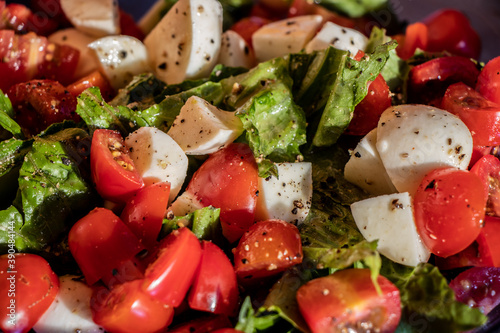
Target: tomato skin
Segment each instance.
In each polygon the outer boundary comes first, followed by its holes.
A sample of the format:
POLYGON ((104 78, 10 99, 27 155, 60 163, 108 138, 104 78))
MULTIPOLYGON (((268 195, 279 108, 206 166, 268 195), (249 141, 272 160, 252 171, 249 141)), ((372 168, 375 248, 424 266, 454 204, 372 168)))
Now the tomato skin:
POLYGON ((426 175, 419 186, 414 196, 414 213, 417 230, 424 244, 432 253, 445 258, 463 250, 471 244, 480 233, 485 214, 486 198, 483 184, 477 175, 468 171, 448 167, 433 170, 426 175))
POLYGON ((37 77, 57 81, 64 85, 69 84, 75 80, 75 74, 80 57, 80 51, 68 45, 60 45, 52 43, 49 43, 44 58, 44 60, 39 66, 37 77))
POLYGON ((0 313, 1 317, 0 324, 0 329, 6 333, 22 333, 30 331, 32 327, 49 307, 54 300, 59 290, 59 280, 56 274, 52 270, 47 261, 38 255, 30 254, 21 254, 5 254, 0 257, 0 292, 2 296, 0 299, 0 313), (12 300, 15 300, 13 313, 12 311, 12 300), (12 271, 8 270, 13 265, 12 271), (15 321, 15 326, 11 323, 15 321))
POLYGON ((301 263, 303 258, 302 247, 300 236, 298 229, 295 225, 281 220, 272 219, 255 223, 241 238, 237 246, 233 251, 234 257, 234 265, 236 273, 239 279, 243 281, 250 281, 274 275, 280 273, 288 268, 301 263))
POLYGON ((170 183, 166 182, 159 182, 147 186, 137 191, 129 200, 126 204, 120 216, 122 220, 147 248, 152 248, 157 245, 157 241, 167 209, 170 192, 170 183))
POLYGON ((230 30, 234 31, 240 35, 247 43, 252 48, 252 37, 253 33, 263 26, 273 21, 267 18, 256 16, 246 17, 241 19, 231 26, 230 30))
POLYGON ((97 301, 95 295, 91 305, 92 317, 95 323, 105 328, 107 331, 119 333, 137 332, 139 326, 141 332, 148 333, 158 332, 166 327, 172 322, 174 314, 174 309, 156 300, 144 293, 141 287, 142 280, 134 280, 116 286, 101 300, 97 301))
POLYGON ((83 273, 88 285, 92 285, 100 279, 104 278, 110 282, 114 270, 118 269, 123 265, 133 259, 143 248, 139 240, 113 212, 104 208, 96 208, 77 222, 71 229, 68 236, 68 242, 71 253, 75 259, 83 273))
POLYGON ((86 89, 90 87, 99 87, 101 95, 105 101, 110 101, 114 96, 114 90, 108 80, 97 70, 84 77, 68 85, 66 88, 73 96, 77 97, 86 89))
POLYGON ((201 205, 206 206, 211 205, 221 209, 220 216, 223 234, 227 240, 232 243, 238 240, 245 231, 253 224, 256 206, 258 185, 258 169, 253 153, 247 144, 239 143, 233 143, 212 154, 194 174, 186 190, 195 196, 201 205))
POLYGON ((496 157, 492 155, 484 155, 473 165, 470 171, 478 175, 480 178, 484 186, 484 190, 488 198, 486 209, 486 215, 496 216, 500 216, 500 160, 496 157))
POLYGON ((380 116, 387 108, 391 106, 392 102, 390 94, 390 90, 386 82, 382 76, 379 74, 373 82, 369 82, 367 95, 355 108, 351 122, 346 130, 346 134, 357 135, 365 135, 377 126, 380 116))
POLYGON ((231 316, 236 314, 239 295, 236 275, 231 262, 224 252, 216 245, 208 241, 202 241, 202 255, 199 267, 190 290, 188 297, 189 306, 193 309, 231 316))
POLYGON ((207 333, 215 331, 213 330, 228 328, 232 327, 232 324, 228 317, 224 315, 209 315, 211 316, 202 317, 192 320, 186 323, 180 324, 169 328, 169 333, 207 333))
MULTIPOLYGON (((444 258, 437 256, 434 257, 435 261, 435 265, 441 270, 449 270, 458 268, 471 267, 488 267, 493 266, 493 262, 491 256, 484 251, 480 251, 478 242, 474 241, 473 243, 463 250, 457 253, 446 258, 444 258)), ((486 220, 489 217, 485 217, 486 220)))
POLYGON ((500 267, 500 232, 499 234, 500 226, 500 217, 486 216, 484 226, 481 231, 477 239, 478 247, 480 256, 486 258, 490 258, 491 265, 489 266, 500 267))
POLYGON ((382 292, 379 296, 371 278, 371 273, 369 269, 346 269, 327 276, 314 279, 299 288, 297 292, 297 300, 299 309, 312 332, 317 333, 328 333, 361 330, 362 323, 369 323, 373 325, 375 332, 393 332, 398 325, 401 314, 400 296, 398 288, 383 276, 378 276, 377 280, 382 292))
POLYGON ((487 99, 500 105, 500 56, 487 62, 479 75, 476 86, 476 90, 483 96, 487 99))
POLYGON ((165 304, 175 307, 179 306, 185 297, 198 269, 202 254, 201 246, 199 241, 189 228, 183 227, 173 231, 161 241, 157 257, 146 269, 144 281, 142 287, 144 291, 154 298, 165 304))
POLYGON ((143 40, 145 36, 143 31, 139 28, 134 19, 130 14, 121 9, 119 9, 120 34, 134 37, 141 41, 143 40))
POLYGON ((398 42, 398 46, 396 49, 398 55, 401 59, 406 60, 412 57, 417 49, 426 50, 428 43, 428 29, 426 25, 420 22, 416 22, 407 26, 406 31, 404 36, 402 36, 398 42))
POLYGON ((99 194, 105 199, 116 202, 126 202, 133 194, 144 186, 144 182, 141 176, 135 167, 128 150, 122 137, 119 132, 105 129, 97 129, 93 134, 90 156, 92 179, 99 194))

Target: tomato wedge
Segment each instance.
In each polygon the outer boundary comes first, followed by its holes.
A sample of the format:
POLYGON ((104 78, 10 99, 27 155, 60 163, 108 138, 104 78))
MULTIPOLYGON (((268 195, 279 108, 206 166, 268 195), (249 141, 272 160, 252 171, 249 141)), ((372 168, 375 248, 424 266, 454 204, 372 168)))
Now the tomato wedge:
POLYGON ((500 216, 500 160, 496 156, 490 155, 484 155, 473 165, 470 171, 478 175, 483 183, 485 192, 488 197, 486 208, 486 214, 493 216, 500 216))
POLYGON ((92 178, 97 191, 104 198, 116 202, 125 202, 138 190, 144 186, 142 177, 135 167, 133 161, 130 157, 129 152, 121 135, 119 132, 105 129, 99 129, 94 131, 92 140, 90 158, 92 178))
POLYGON ((477 239, 479 254, 482 257, 491 259, 491 266, 500 267, 500 217, 486 216, 484 226, 481 231, 477 239))
POLYGON ((500 105, 500 56, 487 62, 483 68, 479 76, 477 81, 476 88, 480 94, 489 100, 494 102, 500 105))
POLYGON ((71 94, 77 97, 86 89, 90 87, 99 87, 101 95, 105 101, 111 100, 114 96, 114 91, 111 85, 107 79, 101 73, 97 70, 84 77, 68 85, 66 88, 71 94))
POLYGON ((420 22, 416 22, 407 26, 405 34, 402 38, 402 43, 398 45, 396 50, 399 56, 404 60, 406 60, 412 57, 417 49, 426 50, 428 43, 428 29, 426 25, 420 22))

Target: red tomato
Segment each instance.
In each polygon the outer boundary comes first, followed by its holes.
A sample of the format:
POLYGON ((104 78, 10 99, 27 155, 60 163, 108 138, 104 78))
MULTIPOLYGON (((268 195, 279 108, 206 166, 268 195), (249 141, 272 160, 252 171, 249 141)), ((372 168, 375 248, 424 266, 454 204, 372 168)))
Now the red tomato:
POLYGON ((142 177, 136 169, 123 139, 119 132, 105 129, 97 129, 93 134, 90 156, 92 178, 98 193, 105 199, 117 202, 126 202, 135 192, 145 186, 142 177))
POLYGON ((130 14, 121 9, 120 8, 119 13, 120 32, 122 35, 126 35, 134 37, 142 41, 143 40, 145 36, 142 30, 139 28, 134 19, 130 14))
MULTIPOLYGON (((425 104, 436 103, 435 100, 440 100, 443 96, 448 86, 454 83, 462 82, 474 88, 479 72, 475 64, 468 58, 457 56, 436 58, 414 67, 410 71, 408 81, 408 101, 412 103, 421 103, 425 104)), ((440 106, 439 103, 434 105, 440 106)))
POLYGON ((251 17, 255 16, 271 20, 272 21, 280 20, 286 17, 287 12, 285 11, 287 10, 276 10, 267 6, 263 3, 259 1, 260 2, 254 2, 253 6, 252 7, 248 16, 251 17))
POLYGON ((492 155, 485 155, 476 162, 470 170, 472 172, 478 175, 483 183, 486 196, 487 194, 488 199, 486 207, 486 215, 500 216, 500 160, 496 157, 492 155))
POLYGON ((232 323, 230 321, 227 316, 221 315, 209 315, 211 316, 202 317, 192 320, 186 323, 180 324, 168 329, 168 333, 206 333, 213 332, 214 330, 232 327, 232 323))
POLYGON ((390 90, 386 82, 382 76, 378 75, 376 79, 368 84, 368 94, 355 108, 352 119, 346 131, 346 134, 357 135, 365 135, 377 126, 381 114, 389 107, 390 107, 392 102, 390 94, 390 90))
POLYGON ((231 26, 230 30, 237 32, 247 43, 252 48, 252 37, 253 33, 263 26, 271 22, 271 20, 269 19, 257 16, 252 16, 243 18, 231 26))
MULTIPOLYGON (((77 262, 85 277, 87 284, 92 285, 100 279, 105 279, 109 285, 115 272, 122 266, 133 259, 143 248, 139 240, 113 212, 104 208, 96 208, 87 215, 78 221, 71 229, 68 236, 68 242, 71 253, 77 262)), ((130 277, 123 277, 127 280, 131 280, 141 276, 135 274, 130 277)))
POLYGON ((173 307, 168 306, 154 299, 144 292, 141 287, 142 280, 134 280, 115 286, 101 301, 97 301, 95 295, 92 304, 92 317, 95 323, 101 326, 110 332, 117 333, 125 333, 129 332, 134 333, 139 331, 144 333, 153 332, 157 332, 165 328, 172 322, 174 313, 173 307))
POLYGON ((39 66, 38 73, 35 77, 39 78, 48 79, 60 82, 63 86, 69 84, 75 80, 75 74, 80 57, 80 51, 68 45, 60 45, 52 43, 49 43, 46 48, 46 52, 44 56, 44 61, 39 66))
POLYGON ((303 255, 300 235, 297 227, 294 225, 281 220, 268 220, 258 222, 251 227, 241 238, 237 246, 233 251, 234 255, 234 265, 236 273, 239 279, 250 281, 257 279, 274 275, 302 262, 303 255))
POLYGON ((450 282, 450 286, 454 291, 457 300, 470 306, 479 308, 482 312, 486 314, 491 311, 494 307, 500 303, 500 268, 483 268, 473 267, 461 273, 454 279, 450 282))
POLYGON ((147 248, 151 248, 156 246, 158 237, 167 209, 170 192, 170 183, 166 182, 159 182, 147 186, 137 191, 129 200, 125 206, 120 217, 122 220, 147 248))
POLYGON ((475 146, 490 146, 500 144, 500 105, 494 103, 486 99, 473 89, 463 83, 459 82, 449 86, 445 93, 441 103, 442 108, 458 116, 467 126, 471 132, 475 146))
POLYGON ((30 0, 30 7, 34 13, 42 17, 50 18, 56 21, 60 26, 65 27, 70 27, 71 24, 65 15, 61 7, 60 0, 30 0))
POLYGON ((210 332, 212 333, 243 333, 242 331, 234 329, 235 328, 221 328, 223 329, 219 329, 212 331, 210 332))
POLYGON ((500 267, 500 217, 486 216, 484 226, 481 231, 477 239, 478 247, 480 256, 486 258, 491 258, 491 266, 500 267))
POLYGON ((485 255, 486 251, 479 251, 479 244, 475 241, 465 249, 457 253, 446 258, 444 258, 437 256, 434 257, 435 261, 435 265, 441 270, 449 270, 458 268, 469 267, 486 267, 493 266, 492 258, 488 255, 485 255))
POLYGON ((252 152, 247 144, 239 143, 233 143, 212 154, 201 166, 193 176, 186 190, 194 196, 202 206, 213 206, 221 209, 220 217, 222 226, 223 234, 231 243, 237 241, 241 236, 254 222, 258 185, 258 171, 256 162, 252 152))
POLYGON ((424 20, 428 30, 428 44, 426 50, 431 52, 448 51, 453 54, 478 59, 481 51, 481 40, 477 33, 472 27, 467 17, 460 11, 453 9, 443 9, 434 13, 424 20))
POLYGON ((231 316, 236 314, 239 295, 236 275, 231 262, 224 252, 216 245, 208 241, 202 241, 202 255, 199 267, 188 296, 189 305, 192 309, 231 316))
POLYGON ((11 101, 16 114, 16 119, 27 135, 35 135, 46 129, 49 125, 67 120, 80 121, 81 119, 75 111, 77 102, 75 97, 71 94, 58 82, 50 80, 32 80, 27 82, 21 83, 14 85, 9 89, 7 94, 11 101))
POLYGON ((419 186, 414 196, 414 211, 417 230, 427 248, 433 253, 442 257, 447 257, 463 250, 473 242, 480 233, 485 213, 486 197, 483 184, 477 175, 471 172, 448 167, 433 170, 426 175, 419 186))
POLYGON ((317 4, 312 1, 304 0, 293 0, 288 10, 288 17, 294 17, 308 15, 321 15, 325 21, 330 21, 334 23, 345 27, 352 28, 357 28, 357 22, 354 20, 338 14, 327 9, 317 4))
POLYGON ((84 77, 68 85, 66 88, 71 94, 77 97, 86 89, 93 86, 99 87, 101 94, 105 101, 110 101, 114 96, 114 90, 108 80, 97 70, 84 77))
POLYGON ((398 54, 398 56, 404 60, 406 60, 412 57, 417 49, 426 50, 428 43, 428 29, 426 25, 420 22, 416 22, 407 26, 405 34, 401 39, 396 50, 398 54))
POLYGON ((37 12, 33 12, 24 5, 15 3, 10 3, 1 11, 1 18, 4 27, 10 29, 15 30, 17 33, 24 34, 28 32, 34 32, 40 35, 46 36, 55 31, 58 26, 58 22, 47 16, 37 12))
POLYGON ((400 320, 401 310, 399 291, 391 282, 384 277, 379 275, 377 281, 383 293, 378 293, 372 281, 370 269, 346 269, 327 276, 314 279, 299 288, 297 292, 297 300, 299 309, 312 332, 317 333, 325 333, 351 331, 366 331, 366 324, 376 332, 394 332, 400 320))
POLYGON ((485 97, 485 98, 498 104, 500 104, 500 56, 489 61, 483 68, 477 80, 476 88, 481 95, 485 97))
POLYGON ((14 332, 18 333, 30 331, 32 327, 49 307, 54 300, 59 290, 59 281, 57 276, 52 270, 47 261, 38 255, 30 254, 12 254, 0 255, 0 300, 0 327, 2 332, 9 333, 14 332))
POLYGON ((184 227, 173 231, 161 241, 158 256, 146 269, 143 289, 150 295, 163 303, 177 308, 182 302, 194 278, 200 262, 202 254, 201 246, 199 241, 193 233, 188 228, 184 227))

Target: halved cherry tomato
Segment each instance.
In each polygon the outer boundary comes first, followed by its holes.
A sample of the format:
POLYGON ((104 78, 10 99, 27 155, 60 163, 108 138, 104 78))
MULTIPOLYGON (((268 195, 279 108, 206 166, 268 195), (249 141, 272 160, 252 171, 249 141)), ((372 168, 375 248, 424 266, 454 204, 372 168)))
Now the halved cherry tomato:
POLYGON ((486 208, 486 215, 496 216, 500 216, 500 160, 496 157, 492 155, 485 155, 477 161, 470 170, 472 172, 479 176, 483 183, 485 192, 488 197, 486 208))
POLYGON ((122 35, 126 35, 134 37, 142 41, 143 40, 145 36, 143 31, 139 28, 134 19, 130 14, 121 9, 119 9, 119 14, 120 32, 122 35))
POLYGON ((0 256, 0 300, 0 329, 6 333, 22 333, 30 331, 32 327, 49 307, 54 300, 59 290, 59 280, 56 274, 52 270, 47 261, 38 255, 30 254, 16 254, 12 253, 0 256))
POLYGON ((480 251, 478 242, 474 241, 471 245, 456 254, 443 258, 438 256, 434 256, 435 264, 440 270, 450 270, 458 268, 471 267, 488 267, 493 266, 493 262, 491 256, 485 255, 486 251, 480 251))
POLYGON ((491 267, 485 268, 473 267, 461 273, 450 282, 450 286, 454 291, 457 300, 470 306, 478 308, 485 314, 489 313, 494 307, 500 303, 500 268, 495 268, 491 267))
POLYGON ((104 198, 116 202, 126 202, 135 192, 145 186, 142 177, 135 167, 124 141, 120 133, 116 131, 104 129, 97 129, 93 134, 90 156, 92 178, 97 191, 104 198))
POLYGON ((247 144, 239 143, 233 143, 212 154, 195 173, 187 187, 186 191, 194 195, 202 206, 213 206, 221 209, 220 216, 223 234, 231 243, 236 241, 254 222, 258 185, 258 173, 257 164, 251 150, 247 144))
POLYGON ((480 73, 477 81, 476 90, 483 96, 487 99, 496 103, 500 105, 500 56, 487 62, 480 73))
POLYGON ((433 170, 426 175, 419 186, 414 196, 414 213, 417 230, 427 248, 433 253, 442 257, 447 257, 463 250, 471 244, 480 233, 484 218, 487 197, 486 197, 483 184, 477 175, 468 171, 448 167, 433 170))
POLYGON ((34 13, 40 16, 48 17, 54 20, 62 27, 70 27, 71 24, 64 13, 61 7, 60 0, 30 0, 30 7, 34 13))
POLYGON ((231 26, 230 30, 232 30, 239 34, 247 43, 252 48, 252 37, 253 33, 263 26, 273 21, 269 19, 257 16, 251 16, 243 18, 231 26))
POLYGON ((59 82, 51 80, 31 80, 31 81, 15 84, 8 90, 7 94, 11 101, 16 114, 15 118, 23 129, 26 135, 35 135, 46 129, 49 125, 67 120, 80 121, 81 119, 76 112, 76 98, 65 89, 59 82))
POLYGON ((48 79, 60 82, 63 86, 69 84, 75 80, 75 74, 80 57, 80 52, 79 50, 68 45, 60 45, 52 43, 49 43, 46 48, 46 52, 44 56, 44 60, 39 66, 37 78, 48 79))
POLYGON ((449 86, 445 93, 441 103, 442 108, 458 116, 467 126, 471 132, 475 146, 491 146, 500 144, 500 105, 494 103, 486 99, 473 89, 461 82, 459 82, 449 86))
POLYGON ((30 32, 35 32, 36 34, 46 36, 55 31, 58 27, 58 22, 50 17, 38 12, 32 12, 29 8, 22 4, 15 3, 11 3, 4 7, 0 15, 1 25, 8 29, 11 29, 20 34, 24 34, 30 32))
MULTIPOLYGON (((144 248, 139 240, 113 212, 104 208, 96 208, 77 222, 71 229, 68 236, 68 242, 71 253, 77 262, 85 277, 87 284, 92 285, 100 279, 103 279, 108 284, 114 283, 115 274, 124 264, 129 268, 134 265, 128 263, 144 248)), ((131 280, 142 277, 134 271, 130 272, 125 269, 125 273, 134 273, 129 276, 122 276, 126 280, 131 280)))
POLYGON ((200 242, 192 232, 192 231, 185 227, 175 230, 161 241, 157 257, 146 269, 144 281, 142 287, 149 295, 165 304, 175 307, 177 307, 182 303, 193 280, 201 259, 202 253, 200 242))
POLYGON ((167 209, 170 192, 170 183, 166 182, 159 182, 147 186, 139 190, 129 199, 120 216, 122 220, 147 248, 152 248, 157 245, 157 241, 167 209))
POLYGON ((188 296, 189 305, 192 309, 231 316, 236 315, 239 294, 236 275, 231 262, 224 252, 216 245, 208 241, 202 241, 202 255, 199 267, 188 296))
POLYGON ((472 27, 467 17, 460 11, 453 9, 443 9, 433 13, 423 21, 427 27, 428 31, 428 44, 426 50, 432 52, 447 51, 453 54, 471 58, 478 59, 481 51, 481 40, 477 33, 472 27))
POLYGON ((401 314, 401 309, 399 291, 397 287, 384 277, 379 275, 377 281, 383 293, 378 293, 371 278, 371 273, 369 269, 348 269, 339 271, 327 276, 314 279, 299 288, 296 295, 299 308, 312 333, 322 333, 352 331, 365 331, 366 327, 370 327, 370 331, 383 332, 394 332, 399 322, 401 314))
POLYGON ((97 70, 84 77, 68 85, 66 88, 71 94, 77 97, 86 89, 90 87, 99 87, 101 95, 106 102, 112 99, 114 95, 114 91, 111 85, 107 79, 97 70))
POLYGON ((426 25, 420 22, 416 22, 407 26, 406 31, 403 37, 399 40, 398 46, 396 50, 398 55, 401 59, 406 60, 412 57, 417 49, 426 50, 428 43, 428 29, 426 25))
MULTIPOLYGON (((342 26, 350 28, 357 28, 357 22, 354 20, 338 14, 325 8, 325 7, 319 5, 312 1, 304 0, 293 0, 288 10, 288 17, 294 17, 308 15, 321 15, 325 22, 329 21, 342 26)), ((361 31, 363 29, 357 29, 361 31)))
POLYGON ((477 239, 477 243, 479 244, 478 248, 480 256, 487 258, 491 258, 492 266, 496 267, 500 267, 500 217, 486 216, 484 225, 477 239))
POLYGON ((459 56, 452 56, 448 57, 442 57, 433 59, 414 67, 410 71, 408 81, 408 101, 412 103, 418 103, 429 104, 433 103, 438 107, 441 103, 435 101, 442 98, 447 88, 453 83, 462 82, 471 87, 475 87, 476 82, 479 72, 474 62, 467 58, 459 56))
POLYGON ((158 332, 166 327, 172 322, 174 314, 174 308, 166 305, 151 297, 141 289, 142 280, 134 280, 116 286, 105 296, 100 300, 96 300, 95 293, 92 302, 92 317, 95 323, 106 329, 106 331, 124 333, 131 332, 139 332, 150 333, 158 332))
POLYGON ((211 316, 202 317, 192 320, 186 323, 184 323, 171 327, 168 332, 171 333, 211 333, 215 330, 220 329, 229 328, 233 326, 231 322, 227 316, 223 315, 209 315, 211 316))
POLYGON ((237 276, 241 280, 250 281, 274 275, 302 262, 303 256, 300 235, 297 227, 294 225, 281 220, 268 220, 255 223, 241 238, 237 246, 233 251, 234 255, 234 265, 237 276))

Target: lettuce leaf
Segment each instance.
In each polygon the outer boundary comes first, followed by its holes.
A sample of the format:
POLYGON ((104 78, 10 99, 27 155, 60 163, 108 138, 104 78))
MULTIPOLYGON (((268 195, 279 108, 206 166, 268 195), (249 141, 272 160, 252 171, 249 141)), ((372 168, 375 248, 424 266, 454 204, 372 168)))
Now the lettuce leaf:
POLYGON ((381 9, 385 8, 389 5, 387 0, 359 0, 355 1, 351 0, 315 0, 315 4, 316 3, 330 10, 336 11, 349 17, 356 18, 363 16, 371 12, 381 9))

